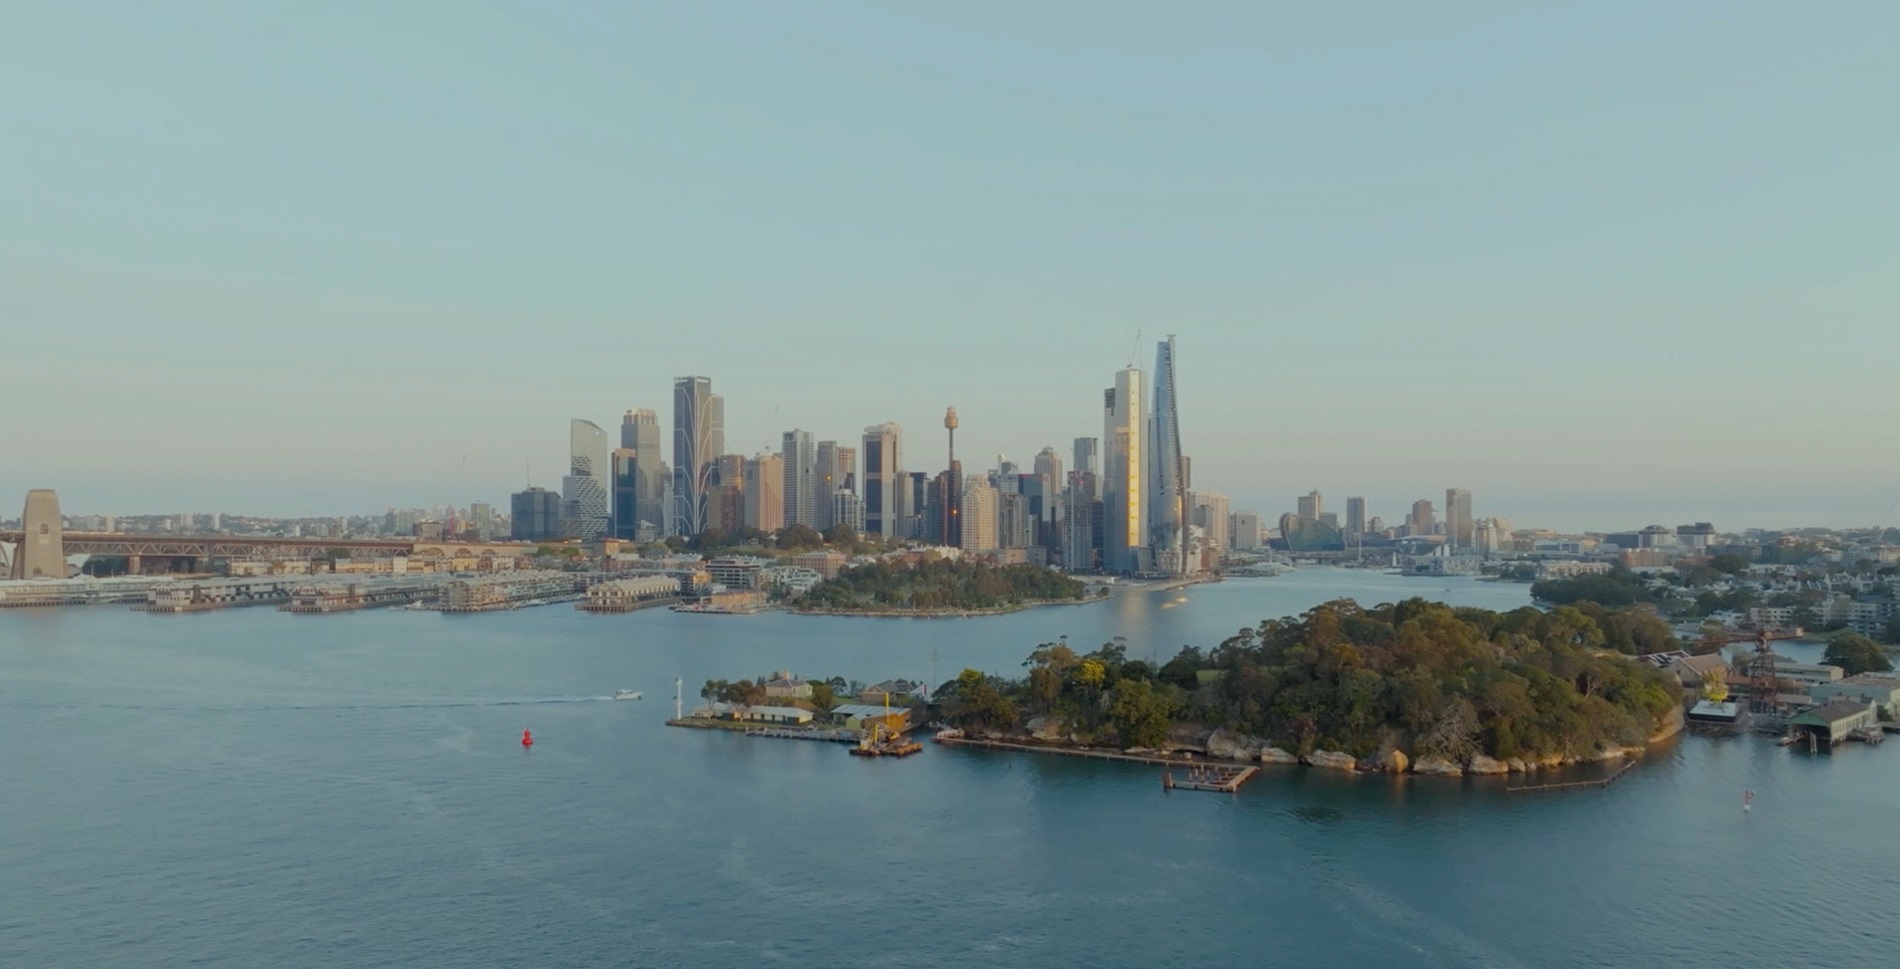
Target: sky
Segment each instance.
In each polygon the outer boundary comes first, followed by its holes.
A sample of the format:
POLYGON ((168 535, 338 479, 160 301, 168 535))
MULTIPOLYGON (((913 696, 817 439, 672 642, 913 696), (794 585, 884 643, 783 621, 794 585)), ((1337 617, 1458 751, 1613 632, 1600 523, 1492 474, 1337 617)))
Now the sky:
POLYGON ((1561 529, 1711 520, 1723 528, 1900 523, 1900 63, 1900 5, 1885 2, 1245 3, 525 2, 46 4, 0 3, 0 439, 0 518, 29 487, 56 487, 68 513, 333 514, 505 498, 526 480, 558 489, 571 416, 614 428, 626 408, 671 409, 671 378, 703 373, 726 398, 729 450, 754 453, 794 426, 846 442, 876 422, 903 423, 911 469, 940 469, 942 409, 956 405, 966 468, 1101 434, 1101 392, 1129 362, 1151 368, 1157 339, 1178 336, 1182 435, 1197 485, 1274 517, 1315 486, 1339 509, 1355 493, 1388 520, 1455 485, 1474 491, 1476 514, 1561 529))

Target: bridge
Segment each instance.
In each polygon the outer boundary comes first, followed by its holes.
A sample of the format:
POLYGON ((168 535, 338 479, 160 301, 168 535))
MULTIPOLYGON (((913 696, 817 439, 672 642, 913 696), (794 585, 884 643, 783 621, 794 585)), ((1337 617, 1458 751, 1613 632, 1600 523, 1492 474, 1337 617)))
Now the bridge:
MULTIPOLYGON (((380 539, 344 538, 296 538, 271 536, 190 535, 65 532, 60 537, 64 555, 125 556, 130 574, 139 574, 143 557, 192 559, 195 571, 205 571, 211 560, 267 556, 317 558, 332 549, 373 551, 392 556, 454 558, 458 553, 479 557, 485 555, 518 555, 537 546, 533 543, 470 543, 403 537, 380 539)), ((18 546, 25 536, 21 530, 0 530, 0 545, 18 546)))

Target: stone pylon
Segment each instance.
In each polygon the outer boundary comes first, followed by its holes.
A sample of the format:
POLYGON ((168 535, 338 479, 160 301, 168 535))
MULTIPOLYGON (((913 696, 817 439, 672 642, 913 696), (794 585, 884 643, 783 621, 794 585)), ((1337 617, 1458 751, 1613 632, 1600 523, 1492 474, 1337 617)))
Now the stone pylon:
POLYGON ((22 520, 23 539, 14 554, 11 578, 21 579, 41 577, 67 578, 67 570, 59 505, 56 492, 50 489, 34 489, 27 494, 22 520))

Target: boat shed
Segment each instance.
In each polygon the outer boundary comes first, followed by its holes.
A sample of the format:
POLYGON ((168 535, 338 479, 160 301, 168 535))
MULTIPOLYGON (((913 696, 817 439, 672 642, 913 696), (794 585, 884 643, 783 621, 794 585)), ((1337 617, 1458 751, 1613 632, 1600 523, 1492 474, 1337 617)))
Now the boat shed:
POLYGON ((1788 723, 1792 737, 1807 740, 1812 747, 1816 742, 1830 746, 1844 741, 1857 730, 1877 727, 1876 709, 1873 704, 1851 699, 1839 699, 1801 712, 1789 718, 1788 723))
POLYGON ((1900 677, 1867 673, 1863 673, 1832 682, 1810 687, 1809 694, 1816 702, 1824 703, 1837 699, 1847 699, 1870 703, 1889 708, 1900 708, 1900 677))
POLYGON ((909 729, 909 707, 890 707, 868 704, 844 704, 834 708, 831 712, 834 717, 840 718, 845 729, 862 732, 870 730, 874 726, 881 726, 885 733, 895 733, 909 729))

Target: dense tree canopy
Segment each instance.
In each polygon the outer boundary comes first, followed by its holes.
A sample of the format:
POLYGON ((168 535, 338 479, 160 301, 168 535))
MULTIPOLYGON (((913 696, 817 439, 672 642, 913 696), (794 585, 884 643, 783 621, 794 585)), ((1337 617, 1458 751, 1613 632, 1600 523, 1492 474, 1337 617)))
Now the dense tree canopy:
POLYGON ((1059 572, 1038 566, 1021 564, 1001 566, 967 560, 934 559, 912 564, 882 561, 848 569, 820 583, 797 601, 798 608, 829 611, 979 610, 1005 608, 1036 601, 1080 600, 1085 594, 1084 584, 1059 572))
POLYGON ((1613 638, 1648 636, 1631 614, 1563 607, 1547 612, 1528 607, 1505 613, 1414 600, 1368 609, 1348 599, 1324 604, 1297 618, 1271 620, 1246 628, 1206 653, 1189 646, 1159 669, 1128 659, 1118 643, 1081 655, 1065 644, 1043 644, 1027 659, 1028 676, 1017 681, 970 672, 944 687, 945 714, 963 726, 1005 730, 1023 727, 1021 716, 1062 723, 1066 732, 1089 738, 1115 737, 1126 746, 1159 746, 1175 722, 1224 727, 1260 737, 1300 754, 1326 748, 1363 756, 1391 746, 1463 760, 1478 752, 1501 758, 1584 754, 1603 746, 1641 743, 1680 701, 1680 685, 1657 670, 1604 649, 1613 638))
POLYGON ((1867 672, 1884 672, 1893 670, 1893 663, 1886 653, 1873 639, 1857 634, 1848 634, 1837 637, 1827 646, 1824 662, 1841 667, 1846 676, 1867 672))

